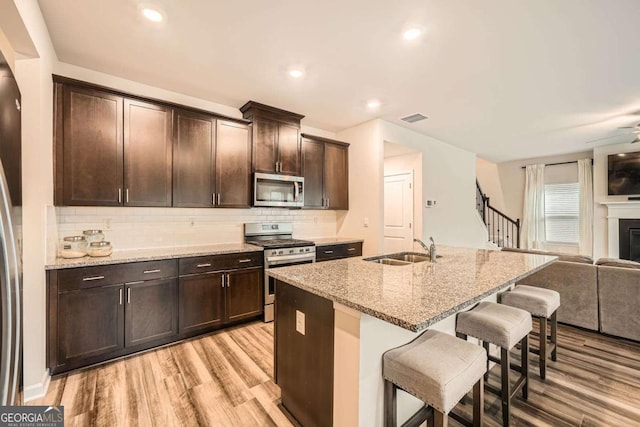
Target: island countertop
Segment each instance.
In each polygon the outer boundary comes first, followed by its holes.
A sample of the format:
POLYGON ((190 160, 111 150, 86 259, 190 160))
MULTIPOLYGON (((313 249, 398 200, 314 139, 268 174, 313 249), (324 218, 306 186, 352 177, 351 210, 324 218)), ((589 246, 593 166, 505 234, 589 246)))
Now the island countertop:
POLYGON ((420 331, 441 320, 508 286, 556 261, 557 257, 490 250, 439 246, 438 251, 441 256, 436 263, 423 262, 402 266, 380 264, 355 258, 312 264, 299 265, 267 270, 270 276, 311 293, 412 331, 420 331))

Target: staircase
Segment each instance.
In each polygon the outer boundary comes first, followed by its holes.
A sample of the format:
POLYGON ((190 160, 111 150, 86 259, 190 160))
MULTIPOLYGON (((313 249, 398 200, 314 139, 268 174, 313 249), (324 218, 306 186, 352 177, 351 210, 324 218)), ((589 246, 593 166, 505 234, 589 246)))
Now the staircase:
POLYGON ((481 187, 476 179, 476 205, 478 212, 484 223, 488 232, 488 240, 499 247, 520 248, 520 219, 514 220, 490 205, 490 200, 488 196, 482 192, 481 187))

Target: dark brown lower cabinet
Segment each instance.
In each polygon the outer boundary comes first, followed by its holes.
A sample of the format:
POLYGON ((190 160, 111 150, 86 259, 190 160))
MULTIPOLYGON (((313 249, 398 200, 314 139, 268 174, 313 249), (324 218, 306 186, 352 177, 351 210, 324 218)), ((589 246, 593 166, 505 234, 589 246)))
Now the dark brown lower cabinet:
POLYGON ((113 285, 60 293, 58 298, 57 329, 57 364, 63 366, 76 365, 84 360, 93 360, 101 356, 124 349, 124 318, 123 285, 113 285))
POLYGON ((227 273, 226 302, 226 322, 233 322, 257 316, 261 314, 263 309, 263 293, 262 289, 263 277, 263 272, 262 268, 249 269, 236 271, 227 273))
POLYGON ((132 347, 162 340, 176 336, 178 332, 177 297, 177 282, 175 278, 130 283, 125 286, 126 297, 125 320, 125 347, 132 347))
POLYGON ((213 329, 223 323, 224 315, 224 292, 223 273, 204 273, 181 277, 179 280, 179 313, 180 335, 187 335, 202 332, 213 329))

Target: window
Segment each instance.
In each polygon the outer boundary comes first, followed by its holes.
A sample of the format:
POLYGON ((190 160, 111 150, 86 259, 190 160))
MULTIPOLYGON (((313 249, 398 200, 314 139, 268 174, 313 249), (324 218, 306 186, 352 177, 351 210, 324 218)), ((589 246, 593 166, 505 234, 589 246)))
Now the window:
POLYGON ((545 184, 545 217, 546 239, 549 242, 579 244, 579 183, 575 183, 551 184, 545 184))

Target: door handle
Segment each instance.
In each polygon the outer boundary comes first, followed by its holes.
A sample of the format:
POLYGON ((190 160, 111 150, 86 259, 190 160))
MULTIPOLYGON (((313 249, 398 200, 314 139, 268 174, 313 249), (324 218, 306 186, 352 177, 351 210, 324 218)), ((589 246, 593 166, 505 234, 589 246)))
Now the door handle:
POLYGON ((121 287, 119 290, 119 305, 122 305, 123 301, 123 291, 121 287))
POLYGON ((129 286, 127 289, 127 304, 130 304, 130 299, 131 289, 129 286))
POLYGON ((217 193, 217 205, 220 205, 221 201, 221 194, 219 193, 217 193))
POLYGON ((162 271, 159 269, 154 269, 152 270, 145 270, 144 269, 143 274, 147 274, 158 273, 162 271))
POLYGON ((228 273, 226 275, 226 284, 227 288, 230 288, 230 277, 228 273))
POLYGON ((211 267, 212 264, 210 263, 204 263, 202 264, 197 264, 197 268, 200 268, 211 267))
POLYGON ((327 254, 331 254, 335 252, 330 250, 329 250, 325 250, 324 253, 327 254))
POLYGON ((224 288, 225 286, 225 276, 226 275, 222 274, 221 279, 221 287, 224 288))
POLYGON ((101 275, 99 276, 95 276, 85 277, 81 280, 84 281, 89 281, 100 280, 105 278, 106 277, 101 275))
POLYGON ((118 203, 122 203, 122 189, 120 188, 118 188, 118 203))
POLYGON ((247 263, 252 261, 252 259, 241 259, 237 261, 240 263, 247 263))
POLYGON ((127 189, 129 188, 125 189, 125 203, 129 204, 129 189, 127 189))
POLYGON ((328 197, 326 200, 326 207, 329 208, 330 204, 330 200, 328 197))
POLYGON ((216 194, 214 193, 212 193, 212 199, 211 199, 212 201, 211 202, 214 207, 216 204, 216 194))
POLYGON ((349 248, 346 250, 350 251, 354 251, 357 249, 353 248, 349 248))

